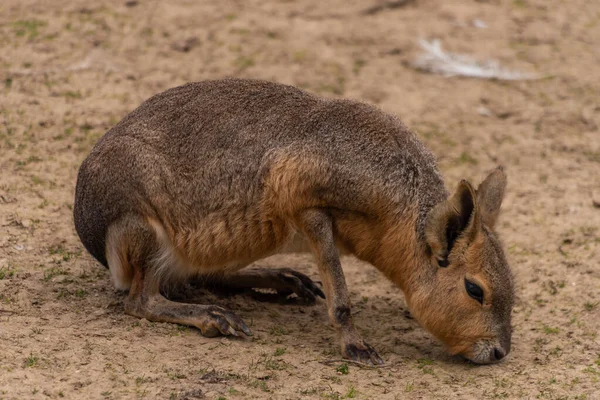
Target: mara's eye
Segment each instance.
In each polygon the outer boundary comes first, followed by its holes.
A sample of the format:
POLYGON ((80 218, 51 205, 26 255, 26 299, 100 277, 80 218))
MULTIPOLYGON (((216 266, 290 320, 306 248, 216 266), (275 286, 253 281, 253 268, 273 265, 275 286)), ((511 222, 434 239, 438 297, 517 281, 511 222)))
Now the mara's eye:
POLYGON ((469 296, 478 301, 479 303, 483 304, 484 294, 482 288, 476 284, 466 279, 465 280, 465 284, 466 290, 469 296))

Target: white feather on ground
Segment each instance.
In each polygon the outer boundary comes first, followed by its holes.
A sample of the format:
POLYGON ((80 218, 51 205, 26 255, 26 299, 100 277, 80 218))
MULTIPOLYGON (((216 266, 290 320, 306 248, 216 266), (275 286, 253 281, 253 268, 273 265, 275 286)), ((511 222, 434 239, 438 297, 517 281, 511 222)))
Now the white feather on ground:
POLYGON ((418 42, 424 51, 413 63, 413 67, 424 71, 441 74, 445 76, 461 76, 488 79, 511 80, 523 80, 540 79, 538 75, 507 70, 501 67, 497 61, 491 60, 484 62, 479 62, 470 56, 442 51, 440 40, 433 40, 430 42, 423 39, 418 42))

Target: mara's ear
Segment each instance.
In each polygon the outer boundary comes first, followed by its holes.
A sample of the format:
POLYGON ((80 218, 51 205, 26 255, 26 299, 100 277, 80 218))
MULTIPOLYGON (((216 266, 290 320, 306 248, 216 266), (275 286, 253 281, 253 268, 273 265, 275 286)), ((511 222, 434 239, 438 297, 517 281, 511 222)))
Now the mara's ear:
POLYGON ((428 215, 426 225, 426 238, 429 246, 437 259, 440 266, 445 268, 448 264, 448 256, 456 240, 467 228, 471 220, 473 220, 472 224, 477 223, 475 209, 475 191, 469 182, 462 180, 453 196, 433 208, 428 215))
POLYGON ((495 224, 500 211, 506 185, 507 177, 502 167, 498 167, 493 170, 479 186, 477 190, 477 206, 482 222, 490 228, 493 228, 495 224))

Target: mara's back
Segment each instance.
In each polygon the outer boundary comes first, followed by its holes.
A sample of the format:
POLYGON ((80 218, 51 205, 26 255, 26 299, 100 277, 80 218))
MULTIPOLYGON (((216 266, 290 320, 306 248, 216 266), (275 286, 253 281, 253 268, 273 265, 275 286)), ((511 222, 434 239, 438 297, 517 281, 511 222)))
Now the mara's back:
MULTIPOLYGON (((78 178, 74 211, 76 228, 86 248, 106 266, 106 237, 110 225, 127 215, 136 214, 161 224, 175 246, 192 247, 199 241, 213 241, 208 249, 229 262, 240 260, 242 253, 248 252, 240 262, 250 261, 286 242, 292 229, 286 218, 302 208, 321 207, 374 216, 386 213, 416 212, 415 230, 423 224, 426 212, 446 197, 446 193, 432 155, 397 119, 371 106, 353 101, 324 99, 290 86, 254 80, 227 79, 194 83, 168 90, 147 100, 101 138, 81 167, 78 178)), ((202 263, 201 255, 192 256, 192 261, 202 263)))

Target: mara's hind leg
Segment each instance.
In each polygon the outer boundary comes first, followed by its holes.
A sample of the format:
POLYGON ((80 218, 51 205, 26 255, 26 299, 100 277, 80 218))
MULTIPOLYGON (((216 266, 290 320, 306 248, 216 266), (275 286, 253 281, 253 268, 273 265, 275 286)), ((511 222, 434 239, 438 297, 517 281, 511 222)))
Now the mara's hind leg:
MULTIPOLYGON (((120 228, 112 231, 121 235, 122 262, 128 265, 122 265, 121 268, 128 268, 131 280, 128 296, 125 301, 125 310, 127 314, 157 322, 167 322, 198 327, 204 336, 211 337, 221 334, 238 336, 242 334, 251 335, 251 331, 241 318, 230 311, 218 306, 181 303, 169 300, 160 293, 161 277, 168 276, 169 272, 165 268, 177 268, 177 263, 168 263, 171 258, 167 252, 172 251, 169 243, 161 243, 152 227, 140 218, 133 217, 128 220, 120 221, 120 228)), ((111 243, 119 242, 112 239, 111 243)))
POLYGON ((319 286, 310 278, 306 275, 288 268, 249 268, 233 274, 223 276, 214 283, 227 288, 236 289, 251 289, 255 288, 268 289, 272 289, 281 295, 289 295, 293 293, 305 302, 310 304, 314 302, 318 296, 324 299, 325 295, 319 286))
POLYGON ((150 274, 144 274, 142 268, 136 268, 134 272, 134 277, 130 291, 125 304, 125 311, 131 315, 157 322, 167 322, 198 327, 204 336, 211 337, 222 335, 240 336, 242 334, 251 335, 251 331, 240 317, 230 311, 218 306, 181 303, 170 301, 160 294, 158 281, 150 274))

